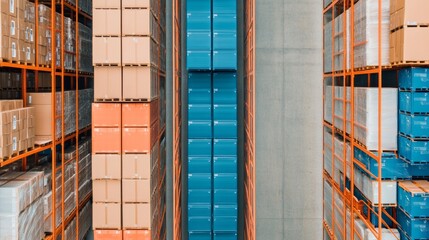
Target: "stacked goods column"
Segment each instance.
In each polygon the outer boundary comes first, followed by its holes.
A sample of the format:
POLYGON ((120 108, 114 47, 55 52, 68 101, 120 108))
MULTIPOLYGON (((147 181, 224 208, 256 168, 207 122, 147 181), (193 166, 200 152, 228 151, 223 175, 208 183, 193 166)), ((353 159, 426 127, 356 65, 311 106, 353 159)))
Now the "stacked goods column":
MULTIPOLYGON (((165 170, 162 166, 165 161, 165 148, 160 145, 165 127, 165 103, 160 92, 161 79, 165 79, 165 54, 161 47, 165 45, 165 24, 163 10, 163 4, 158 1, 153 2, 129 0, 116 1, 106 0, 99 0, 93 2, 94 10, 94 54, 93 59, 95 67, 95 102, 92 107, 95 115, 102 116, 97 120, 111 122, 102 126, 97 125, 95 116, 93 126, 93 145, 100 147, 99 151, 93 150, 93 154, 101 156, 99 166, 93 171, 114 170, 114 177, 107 174, 108 181, 115 186, 112 194, 115 194, 114 213, 107 216, 98 215, 94 204, 94 218, 107 222, 112 218, 116 220, 113 225, 96 225, 94 220, 95 239, 163 239, 165 206, 162 202, 165 198, 165 170)), ((110 189, 102 185, 94 184, 94 193, 99 191, 95 188, 110 189)), ((106 182, 106 177, 100 176, 106 182)))
POLYGON ((188 81, 188 233, 189 239, 237 239, 237 233, 237 102, 237 86, 236 82, 237 60, 237 36, 236 5, 235 1, 194 1, 187 1, 187 59, 188 81))

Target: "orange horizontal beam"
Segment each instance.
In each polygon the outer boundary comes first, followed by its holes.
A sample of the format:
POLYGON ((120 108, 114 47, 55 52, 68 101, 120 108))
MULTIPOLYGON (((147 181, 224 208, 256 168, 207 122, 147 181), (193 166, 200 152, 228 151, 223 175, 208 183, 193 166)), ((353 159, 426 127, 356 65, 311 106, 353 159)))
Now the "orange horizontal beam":
POLYGON ((24 153, 11 158, 6 160, 2 162, 0 162, 0 168, 8 165, 20 160, 24 158, 32 155, 46 150, 51 148, 52 146, 52 144, 48 144, 48 145, 40 147, 37 147, 32 150, 28 151, 24 153))

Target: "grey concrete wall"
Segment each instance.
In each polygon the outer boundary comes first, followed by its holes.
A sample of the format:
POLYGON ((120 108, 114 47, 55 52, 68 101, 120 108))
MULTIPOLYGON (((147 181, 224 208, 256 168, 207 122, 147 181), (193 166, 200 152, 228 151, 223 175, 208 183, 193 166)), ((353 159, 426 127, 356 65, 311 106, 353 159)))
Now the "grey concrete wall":
POLYGON ((256 231, 257 239, 266 239, 317 240, 322 239, 322 2, 318 0, 256 0, 256 7, 256 231))

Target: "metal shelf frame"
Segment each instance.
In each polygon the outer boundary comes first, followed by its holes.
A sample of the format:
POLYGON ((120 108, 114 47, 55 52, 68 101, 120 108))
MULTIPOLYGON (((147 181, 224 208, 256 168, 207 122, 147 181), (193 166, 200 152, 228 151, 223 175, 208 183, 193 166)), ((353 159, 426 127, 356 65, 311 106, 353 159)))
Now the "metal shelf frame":
MULTIPOLYGON (((390 229, 383 219, 384 214, 396 225, 398 224, 391 215, 386 211, 386 205, 381 204, 382 169, 381 158, 383 152, 381 127, 383 123, 381 119, 382 102, 383 70, 393 68, 390 66, 382 66, 382 34, 381 30, 382 0, 378 0, 378 65, 373 67, 363 68, 354 68, 355 64, 354 59, 354 47, 362 43, 355 43, 354 38, 355 28, 353 22, 354 18, 356 1, 344 0, 334 0, 327 7, 323 9, 323 21, 322 29, 328 23, 333 25, 330 33, 331 41, 331 52, 326 52, 324 43, 324 54, 330 54, 332 62, 332 71, 324 73, 323 80, 324 86, 332 85, 331 91, 332 101, 332 124, 324 120, 321 123, 332 132, 332 146, 323 145, 331 150, 332 168, 333 175, 335 175, 335 161, 339 160, 343 163, 342 177, 342 185, 346 186, 347 177, 347 172, 350 171, 350 189, 345 188, 343 189, 335 182, 335 176, 331 176, 328 172, 324 170, 323 178, 332 186, 332 191, 331 202, 324 202, 323 206, 325 210, 327 204, 331 205, 330 206, 333 225, 329 226, 325 216, 322 224, 329 239, 338 239, 335 233, 339 231, 342 239, 363 239, 364 235, 355 237, 356 232, 354 224, 354 218, 356 217, 363 221, 368 229, 372 232, 377 239, 381 240, 382 236, 381 232, 382 228, 390 229), (355 121, 354 110, 356 107, 354 99, 354 89, 358 82, 357 77, 365 76, 369 87, 372 77, 376 77, 377 81, 376 86, 371 86, 378 89, 378 106, 373 106, 378 108, 378 147, 376 153, 370 151, 356 140, 354 131, 355 121), (354 167, 359 166, 378 183, 378 204, 371 204, 362 200, 358 201, 354 195, 355 188, 354 179, 354 167), (345 12, 347 8, 350 12, 350 40, 345 34, 347 30, 347 16, 343 13, 343 38, 342 46, 345 50, 349 42, 350 46, 349 54, 350 62, 350 69, 347 69, 347 53, 343 49, 343 68, 339 71, 335 71, 335 37, 337 33, 335 31, 335 24, 336 18, 341 13, 345 12), (354 151, 355 147, 359 149, 370 156, 378 162, 378 177, 372 174, 354 157, 354 151), (347 160, 347 150, 345 146, 343 149, 343 158, 336 155, 334 142, 335 134, 341 135, 344 146, 348 142, 351 148, 351 165, 347 160), (343 94, 343 98, 335 99, 335 87, 345 88, 351 87, 351 95, 350 100, 347 100, 347 94, 343 94), (369 217, 370 213, 366 216, 363 211, 364 207, 375 215, 378 227, 374 227, 369 217), (341 102, 343 109, 343 116, 335 116, 335 102, 341 102), (345 130, 348 122, 351 126, 351 132, 348 134, 336 127, 341 126, 345 130), (336 195, 338 195, 343 205, 341 210, 335 202, 336 195), (351 107, 351 118, 347 117, 347 102, 351 107), (339 222, 336 218, 336 212, 339 212, 344 221, 339 222), (347 221, 347 212, 350 212, 350 221, 347 221)), ((323 98, 324 102, 326 101, 326 91, 324 87, 323 98)), ((329 153, 324 151, 324 156, 329 153)))
MULTIPOLYGON (((64 153, 65 143, 72 142, 76 145, 76 157, 71 161, 76 161, 76 186, 79 182, 79 140, 82 135, 90 135, 91 126, 79 129, 79 98, 76 94, 76 131, 71 134, 65 135, 64 112, 64 98, 65 82, 69 83, 72 89, 77 91, 81 88, 90 88, 89 82, 93 77, 93 73, 81 73, 79 69, 79 19, 83 18, 83 22, 88 23, 92 21, 92 17, 79 9, 79 1, 77 1, 75 6, 63 0, 59 1, 54 0, 50 0, 50 4, 46 1, 42 2, 51 8, 51 36, 55 36, 56 31, 55 27, 56 21, 56 13, 61 13, 61 67, 56 67, 56 41, 51 41, 52 57, 50 66, 39 65, 38 60, 38 37, 35 38, 35 65, 19 64, 5 61, 0 63, 0 68, 20 69, 22 77, 22 98, 25 106, 27 106, 27 71, 34 71, 35 75, 35 91, 38 92, 38 72, 45 72, 51 74, 51 84, 50 91, 52 94, 52 113, 51 117, 52 123, 51 139, 48 143, 35 147, 31 150, 1 162, 0 163, 0 168, 7 166, 15 162, 22 160, 23 169, 26 169, 27 163, 27 157, 40 153, 47 150, 51 150, 52 164, 52 176, 56 176, 57 171, 64 169, 65 161, 63 151, 64 153), (66 10, 68 17, 72 18, 75 22, 75 46, 76 68, 74 71, 66 70, 64 66, 64 58, 65 54, 64 45, 64 21, 66 10), (62 106, 61 107, 62 136, 58 139, 55 138, 56 134, 55 121, 58 117, 55 114, 55 97, 58 87, 61 89, 62 106), (57 154, 61 154, 61 164, 57 164, 57 154), (79 80, 83 80, 84 86, 79 86, 79 80), (56 152, 59 144, 61 148, 61 153, 56 152), (57 87, 57 79, 60 79, 61 85, 57 87)), ((52 225, 54 230, 52 235, 46 236, 45 239, 56 239, 60 235, 64 240, 64 230, 74 217, 76 220, 76 233, 79 232, 79 212, 90 200, 92 196, 92 192, 87 195, 82 202, 79 202, 79 192, 76 190, 76 207, 69 216, 64 216, 64 202, 60 203, 62 211, 58 213, 55 207, 52 210, 52 225), (61 226, 55 227, 55 218, 57 214, 61 214, 61 226)), ((34 0, 35 8, 35 36, 38 36, 38 22, 39 14, 38 7, 41 1, 34 0)), ((55 202, 56 181, 52 181, 52 202, 55 202)), ((62 183, 62 199, 64 199, 64 174, 62 174, 61 185, 62 183)), ((78 240, 79 236, 77 233, 75 240, 78 240)))

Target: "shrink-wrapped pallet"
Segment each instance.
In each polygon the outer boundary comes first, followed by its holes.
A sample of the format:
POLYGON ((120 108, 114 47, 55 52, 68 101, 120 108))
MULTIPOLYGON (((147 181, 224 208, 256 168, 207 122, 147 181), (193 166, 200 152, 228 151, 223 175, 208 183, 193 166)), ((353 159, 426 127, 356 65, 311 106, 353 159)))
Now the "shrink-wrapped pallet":
POLYGON ((325 86, 324 95, 324 120, 332 124, 333 122, 333 112, 332 105, 333 99, 332 86, 325 86))
POLYGON ((325 73, 332 72, 333 63, 332 56, 333 52, 331 51, 333 50, 332 45, 332 22, 329 22, 324 25, 324 51, 323 55, 324 61, 324 71, 325 73))
POLYGON ((335 19, 334 42, 334 67, 335 71, 339 71, 347 69, 350 69, 350 45, 351 41, 350 36, 350 10, 345 11, 347 12, 341 14, 337 17, 335 19), (346 64, 344 67, 344 60, 346 64))
POLYGON ((382 88, 381 93, 381 108, 379 111, 378 104, 379 92, 378 88, 356 87, 354 95, 354 138, 358 140, 361 143, 365 145, 368 150, 378 150, 378 121, 381 117, 381 150, 397 150, 397 97, 398 93, 396 88, 382 88))
MULTIPOLYGON (((355 4, 354 15, 354 68, 366 67, 379 65, 378 53, 379 49, 379 2, 371 0, 360 0, 355 4)), ((381 30, 380 28, 381 36, 381 61, 380 65, 389 65, 389 52, 390 48, 389 43, 390 35, 390 0, 382 0, 381 13, 381 30)))

